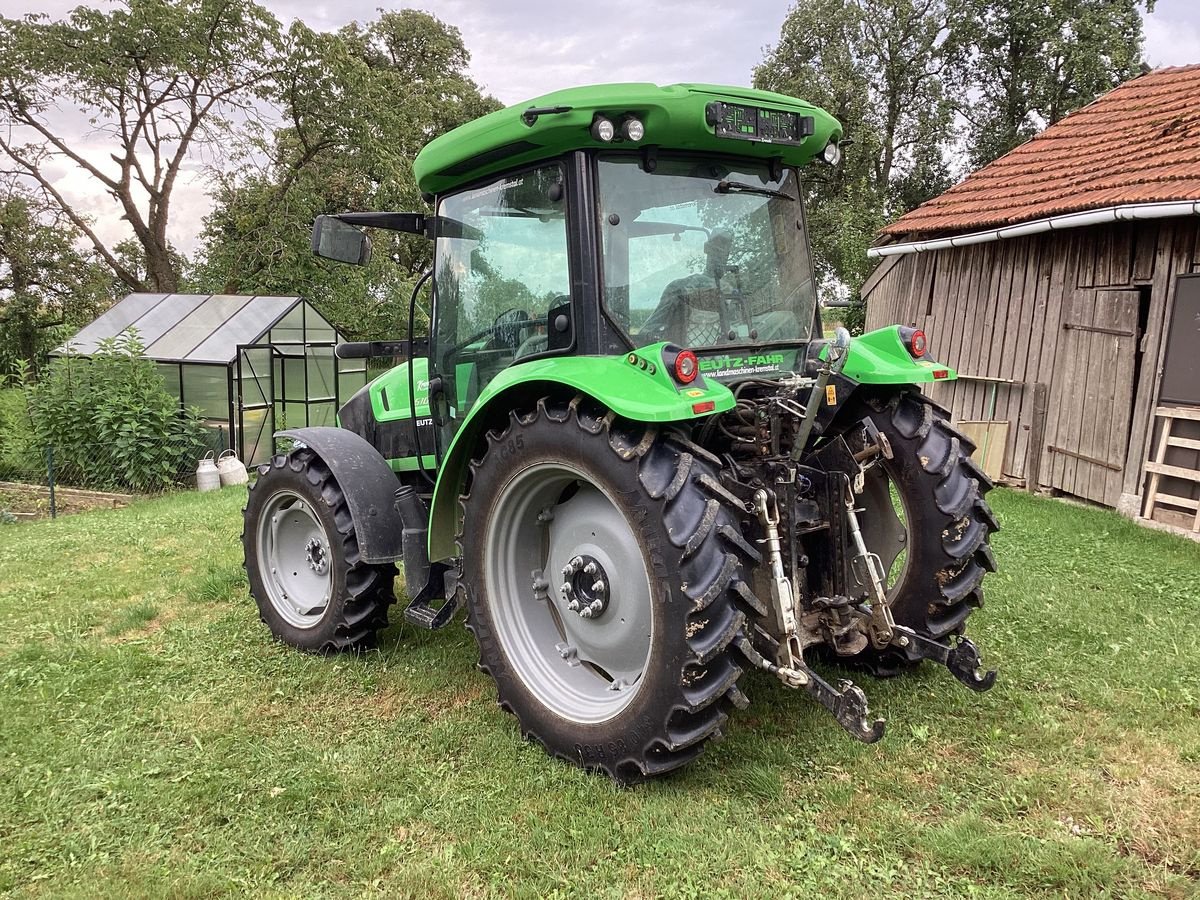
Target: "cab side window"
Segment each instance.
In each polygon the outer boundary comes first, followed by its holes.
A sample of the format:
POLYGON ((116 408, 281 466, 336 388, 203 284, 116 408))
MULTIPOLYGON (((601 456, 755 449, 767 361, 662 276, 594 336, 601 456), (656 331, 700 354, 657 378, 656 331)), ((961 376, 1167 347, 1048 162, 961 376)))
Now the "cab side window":
MULTIPOLYGON (((568 267, 565 196, 561 166, 551 165, 499 179, 491 184, 444 198, 438 204, 437 262, 434 277, 437 302, 434 357, 438 371, 447 382, 447 397, 456 417, 460 419, 490 379, 513 362, 546 351, 554 316, 569 302, 570 282, 568 267)), ((561 334, 548 347, 561 346, 561 334)))

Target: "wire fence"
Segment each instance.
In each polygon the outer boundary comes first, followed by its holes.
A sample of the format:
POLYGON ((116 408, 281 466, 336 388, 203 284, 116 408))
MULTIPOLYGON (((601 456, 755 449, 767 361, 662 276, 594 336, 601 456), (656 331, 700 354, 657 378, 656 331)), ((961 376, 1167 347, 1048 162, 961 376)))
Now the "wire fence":
POLYGON ((0 463, 0 519, 7 521, 23 518, 56 517, 61 514, 102 505, 118 505, 136 495, 151 495, 195 487, 198 461, 210 450, 215 457, 228 446, 227 434, 223 429, 206 429, 201 436, 148 442, 143 441, 127 446, 83 444, 29 447, 25 453, 7 455, 0 463))

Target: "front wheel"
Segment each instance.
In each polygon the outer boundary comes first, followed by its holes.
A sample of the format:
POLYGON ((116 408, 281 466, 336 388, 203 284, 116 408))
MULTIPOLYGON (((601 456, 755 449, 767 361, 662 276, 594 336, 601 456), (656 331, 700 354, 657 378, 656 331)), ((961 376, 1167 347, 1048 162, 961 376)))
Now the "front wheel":
POLYGON ((309 652, 332 652, 373 647, 377 632, 387 625, 387 606, 393 602, 394 565, 369 565, 361 560, 352 519, 341 488, 328 466, 309 448, 300 448, 259 467, 257 479, 251 486, 244 514, 243 548, 248 580, 261 617, 278 640, 309 652))
POLYGON ((620 422, 610 413, 578 398, 572 402, 544 400, 524 415, 512 414, 506 429, 489 433, 483 458, 472 463, 469 493, 463 497, 463 587, 467 595, 468 623, 480 646, 480 667, 496 680, 499 704, 518 718, 523 734, 555 756, 626 783, 669 772, 691 761, 722 728, 730 706, 745 702, 736 684, 742 673, 732 645, 744 628, 752 597, 742 575, 743 562, 757 555, 743 540, 737 515, 709 485, 716 485, 714 468, 701 452, 645 426, 620 422))

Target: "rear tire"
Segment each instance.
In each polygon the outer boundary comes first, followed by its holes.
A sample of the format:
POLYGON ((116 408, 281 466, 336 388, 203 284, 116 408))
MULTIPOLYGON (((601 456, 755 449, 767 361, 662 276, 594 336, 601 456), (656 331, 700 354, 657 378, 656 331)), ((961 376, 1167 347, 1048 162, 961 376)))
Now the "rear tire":
POLYGON ((731 707, 747 704, 736 683, 744 671, 733 645, 758 603, 743 580, 743 565, 758 555, 741 537, 740 513, 718 489, 713 463, 704 452, 650 426, 617 420, 613 413, 579 397, 570 402, 542 399, 532 411, 511 414, 506 429, 489 433, 482 458, 472 462, 468 493, 463 496, 463 588, 467 602, 467 624, 480 646, 480 668, 496 680, 499 705, 518 718, 523 735, 556 757, 627 783, 670 772, 694 760, 708 740, 718 737, 731 707), (582 610, 601 598, 603 609, 586 618, 571 603, 582 600, 582 610), (583 580, 580 566, 592 566, 583 580))
MULTIPOLYGON (((948 412, 918 393, 907 391, 873 407, 868 416, 890 442, 894 458, 882 462, 883 469, 898 492, 906 520, 905 558, 900 576, 887 592, 895 621, 935 640, 961 633, 970 614, 983 604, 982 583, 985 573, 995 571, 995 560, 988 540, 999 526, 984 496, 994 485, 970 456, 976 445, 950 425, 948 412)), ((912 662, 893 648, 880 653, 868 652, 866 661, 878 675, 894 675, 911 667, 912 662)))
POLYGON ((374 647, 378 631, 387 626, 387 607, 394 602, 393 585, 396 572, 394 565, 374 565, 362 562, 350 512, 342 491, 331 471, 311 449, 300 448, 259 467, 257 480, 250 485, 242 537, 248 582, 262 619, 277 639, 307 652, 328 653, 374 647))

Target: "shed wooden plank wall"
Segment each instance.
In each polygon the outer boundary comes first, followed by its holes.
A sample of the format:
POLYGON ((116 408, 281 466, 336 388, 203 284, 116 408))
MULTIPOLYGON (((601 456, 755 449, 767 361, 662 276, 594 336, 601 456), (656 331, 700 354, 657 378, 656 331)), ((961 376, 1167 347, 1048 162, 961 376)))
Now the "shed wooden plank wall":
POLYGON ((1140 494, 1163 353, 1165 328, 1174 298, 1175 276, 1200 270, 1196 220, 1183 218, 1088 227, 886 259, 864 288, 868 328, 898 323, 926 329, 932 356, 966 375, 1011 380, 1011 385, 964 380, 932 386, 931 396, 952 410, 957 420, 996 419, 1012 423, 1001 471, 1015 480, 1025 480, 1033 422, 1034 383, 1047 384, 1046 430, 1037 459, 1039 487, 1053 486, 1116 507, 1122 494, 1140 494), (1114 387, 1134 381, 1132 403, 1114 387), (1140 341, 1142 354, 1135 372, 1131 358, 1140 341))

